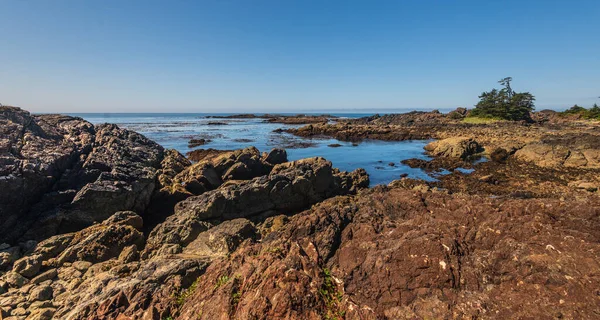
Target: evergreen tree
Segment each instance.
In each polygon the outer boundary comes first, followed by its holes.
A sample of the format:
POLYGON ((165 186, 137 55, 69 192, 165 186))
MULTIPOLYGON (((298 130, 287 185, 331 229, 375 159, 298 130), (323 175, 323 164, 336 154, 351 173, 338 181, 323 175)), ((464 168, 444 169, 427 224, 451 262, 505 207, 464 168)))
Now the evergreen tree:
POLYGON ((501 89, 493 89, 488 92, 484 92, 479 96, 480 100, 472 111, 472 115, 482 117, 497 118, 509 120, 530 120, 530 112, 534 110, 534 104, 535 98, 531 93, 527 92, 518 93, 513 91, 510 85, 512 78, 506 77, 498 82, 505 87, 501 89))

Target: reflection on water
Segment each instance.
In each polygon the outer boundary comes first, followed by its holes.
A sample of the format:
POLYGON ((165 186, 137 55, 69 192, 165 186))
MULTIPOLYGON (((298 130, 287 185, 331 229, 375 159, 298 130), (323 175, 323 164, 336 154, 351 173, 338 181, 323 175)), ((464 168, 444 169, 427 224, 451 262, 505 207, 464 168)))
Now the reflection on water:
POLYGON ((408 177, 432 180, 424 171, 401 164, 402 160, 412 158, 429 159, 423 152, 423 148, 428 141, 406 141, 398 142, 376 141, 365 141, 357 144, 330 139, 309 139, 301 138, 285 133, 273 133, 274 129, 296 127, 301 125, 288 125, 273 123, 266 123, 261 119, 206 119, 204 114, 75 114, 95 124, 108 122, 117 124, 121 127, 136 131, 159 143, 166 148, 173 148, 184 154, 189 151, 188 142, 191 138, 200 139, 210 139, 208 143, 197 148, 234 149, 255 146, 261 151, 267 151, 276 147, 286 148, 289 160, 320 156, 332 161, 335 167, 349 171, 363 167, 370 175, 371 185, 386 184, 399 178, 403 174, 408 174, 408 177), (208 125, 209 122, 225 123, 218 125, 208 125), (334 147, 328 146, 335 144, 341 145, 334 147))

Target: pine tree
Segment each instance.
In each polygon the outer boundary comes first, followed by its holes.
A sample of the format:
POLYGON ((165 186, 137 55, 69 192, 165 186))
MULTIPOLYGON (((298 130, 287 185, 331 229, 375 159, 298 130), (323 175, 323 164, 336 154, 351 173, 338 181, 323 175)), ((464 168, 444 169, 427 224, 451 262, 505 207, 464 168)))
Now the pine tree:
POLYGON ((530 120, 530 112, 534 110, 534 104, 535 98, 531 93, 527 92, 518 93, 513 91, 510 85, 512 78, 506 77, 498 82, 505 87, 501 89, 493 89, 488 92, 484 92, 479 96, 480 100, 477 104, 472 112, 473 116, 504 119, 509 120, 530 120))

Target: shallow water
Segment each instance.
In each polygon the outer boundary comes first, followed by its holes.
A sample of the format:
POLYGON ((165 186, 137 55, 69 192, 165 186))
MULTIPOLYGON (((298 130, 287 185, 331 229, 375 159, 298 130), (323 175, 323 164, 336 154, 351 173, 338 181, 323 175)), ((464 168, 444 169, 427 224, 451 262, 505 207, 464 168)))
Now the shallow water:
MULTIPOLYGON (((289 160, 294 160, 317 156, 323 157, 331 161, 335 167, 348 171, 363 167, 370 175, 371 185, 386 184, 399 178, 403 174, 408 174, 408 177, 432 180, 424 171, 401 164, 402 160, 413 158, 428 159, 422 149, 429 141, 404 141, 398 142, 376 141, 364 141, 357 144, 330 139, 309 139, 301 138, 285 133, 273 133, 274 129, 296 127, 301 125, 289 125, 274 123, 265 123, 263 119, 216 119, 206 118, 206 114, 71 114, 83 118, 95 124, 102 123, 114 123, 120 126, 143 134, 166 148, 173 148, 184 154, 193 149, 208 148, 231 150, 255 145, 260 151, 267 151, 276 147, 286 148, 289 160), (196 148, 188 149, 188 141, 192 138, 210 139, 212 141, 196 148), (209 125, 208 122, 224 122, 228 125, 209 125), (304 144, 305 148, 291 148, 292 145, 304 144), (329 144, 340 144, 340 147, 330 147, 329 144)), ((338 116, 352 117, 365 116, 364 114, 343 114, 338 116)))

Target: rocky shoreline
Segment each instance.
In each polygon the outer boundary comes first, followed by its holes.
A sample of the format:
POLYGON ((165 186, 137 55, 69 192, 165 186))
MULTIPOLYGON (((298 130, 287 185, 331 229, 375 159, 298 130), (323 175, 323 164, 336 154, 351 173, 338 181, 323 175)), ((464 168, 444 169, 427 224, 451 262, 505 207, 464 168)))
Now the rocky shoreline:
POLYGON ((227 151, 206 149, 184 156, 174 150, 168 150, 141 135, 110 124, 94 125, 80 118, 56 115, 32 115, 18 108, 0 106, 0 319, 287 319, 547 318, 595 319, 600 313, 600 143, 599 124, 587 121, 555 121, 550 113, 534 115, 535 123, 502 122, 490 124, 469 124, 462 122, 463 109, 448 114, 421 112, 356 119, 340 119, 268 118, 280 123, 311 124, 286 131, 302 137, 325 136, 347 141, 437 139, 426 147, 433 160, 410 159, 404 163, 432 172, 449 171, 430 182, 405 178, 371 189, 366 171, 341 172, 325 159, 318 157, 289 162, 283 148, 261 153, 255 148, 227 151), (488 161, 472 161, 479 156, 488 161))

